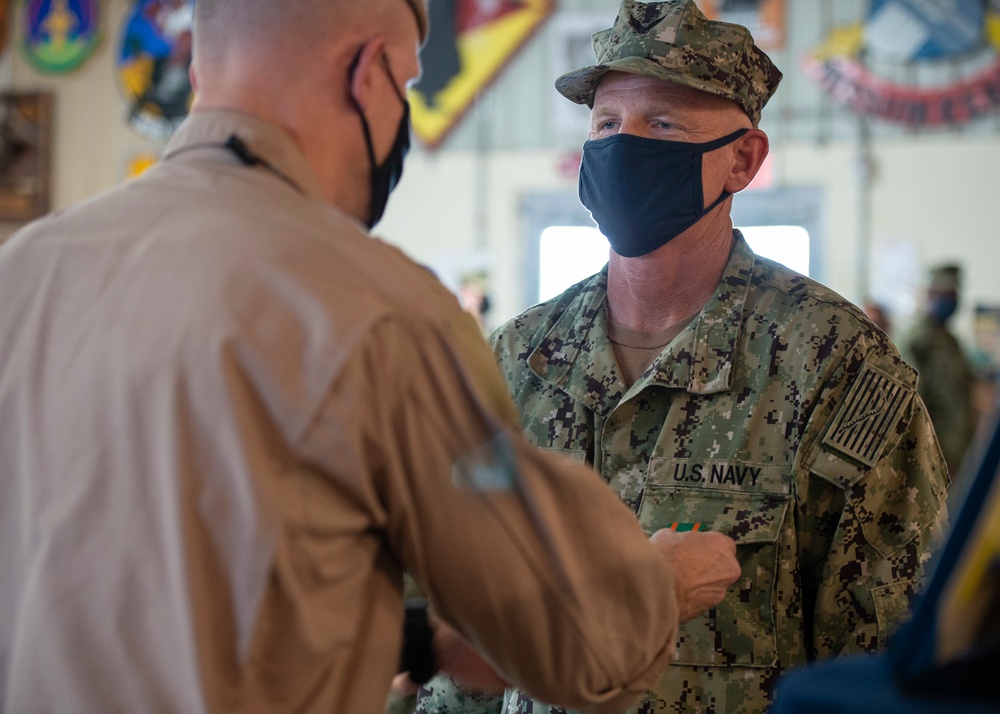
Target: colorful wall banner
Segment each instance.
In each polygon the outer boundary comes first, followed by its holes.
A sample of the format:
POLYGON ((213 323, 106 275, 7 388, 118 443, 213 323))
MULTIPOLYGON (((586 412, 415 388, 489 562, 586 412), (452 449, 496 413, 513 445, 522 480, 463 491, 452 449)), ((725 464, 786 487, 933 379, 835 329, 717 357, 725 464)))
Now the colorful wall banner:
POLYGON ((786 36, 786 0, 697 0, 697 4, 704 14, 711 19, 743 25, 749 29, 757 45, 764 50, 780 49, 784 47, 786 36))
POLYGON ((478 95, 486 89, 508 63, 553 12, 555 0, 435 0, 430 4, 431 32, 421 54, 423 72, 420 81, 409 90, 414 134, 427 148, 435 148, 443 141, 474 103, 478 95))
MULTIPOLYGON (((24 33, 23 49, 26 57, 34 67, 44 72, 63 73, 76 69, 92 54, 99 41, 99 0, 27 0, 25 4, 23 29, 24 33)), ((3 11, 6 16, 6 3, 3 11)))
POLYGON ((823 44, 802 60, 803 69, 833 98, 858 113, 905 125, 935 127, 965 123, 984 115, 995 112, 1000 104, 1000 10, 986 7, 982 0, 955 0, 952 12, 943 12, 940 4, 916 0, 872 0, 866 22, 836 28, 823 44), (900 84, 879 75, 861 61, 862 52, 870 51, 883 60, 897 60, 903 64, 955 58, 991 46, 995 56, 991 64, 977 73, 942 85, 927 86, 900 84))
POLYGON ((121 87, 128 104, 127 122, 138 134, 152 141, 164 144, 187 115, 193 98, 188 72, 191 59, 194 0, 136 0, 132 9, 126 16, 121 31, 118 59, 118 70, 121 87))
POLYGON ((981 42, 985 8, 983 0, 950 0, 946 2, 922 0, 872 0, 866 24, 867 45, 872 51, 885 58, 905 62, 954 57, 972 50, 981 42))
POLYGON ((804 69, 830 96, 859 113, 913 126, 940 126, 964 123, 993 112, 1000 106, 1000 61, 972 78, 940 88, 924 89, 895 83, 882 79, 853 59, 833 59, 821 62, 808 58, 803 63, 804 69))

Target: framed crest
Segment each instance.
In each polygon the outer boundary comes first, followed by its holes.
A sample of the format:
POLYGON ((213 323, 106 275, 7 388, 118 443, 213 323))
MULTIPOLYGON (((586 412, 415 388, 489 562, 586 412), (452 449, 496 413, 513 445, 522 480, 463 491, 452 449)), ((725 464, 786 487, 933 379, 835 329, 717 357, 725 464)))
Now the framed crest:
MULTIPOLYGON (((22 48, 27 59, 39 71, 51 73, 62 73, 72 71, 84 63, 93 53, 99 42, 100 11, 99 0, 27 0, 25 4, 23 30, 24 36, 22 48)), ((7 3, 3 2, 3 8, 5 16, 7 3)))
POLYGON ((25 222, 43 216, 50 209, 50 185, 52 98, 49 93, 10 93, 0 95, 0 221, 25 222))

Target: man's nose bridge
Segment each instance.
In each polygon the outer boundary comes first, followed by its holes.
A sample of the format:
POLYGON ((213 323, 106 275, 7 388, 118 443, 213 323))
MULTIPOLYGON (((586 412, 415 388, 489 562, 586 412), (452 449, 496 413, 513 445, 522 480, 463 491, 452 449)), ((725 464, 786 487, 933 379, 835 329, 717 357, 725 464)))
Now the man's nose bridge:
POLYGON ((618 134, 626 134, 649 138, 651 138, 652 135, 647 121, 635 115, 625 115, 622 118, 618 134))

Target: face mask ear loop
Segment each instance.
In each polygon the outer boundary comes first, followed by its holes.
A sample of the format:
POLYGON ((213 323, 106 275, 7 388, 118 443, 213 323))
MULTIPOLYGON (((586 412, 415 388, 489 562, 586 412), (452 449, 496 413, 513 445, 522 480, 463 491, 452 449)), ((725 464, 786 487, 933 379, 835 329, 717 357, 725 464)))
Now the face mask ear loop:
MULTIPOLYGON (((704 153, 717 149, 732 143, 748 132, 750 128, 742 128, 713 142, 708 142, 704 145, 705 149, 701 156, 699 163, 703 164, 704 157, 704 153)), ((710 205, 701 212, 698 220, 705 216, 726 200, 729 197, 734 195, 723 189, 719 197, 710 205)), ((701 187, 701 182, 699 179, 699 191, 701 187)))
POLYGON ((733 195, 724 189, 723 189, 719 197, 709 206, 703 210, 699 219, 703 217, 709 213, 722 203, 728 198, 733 195))
POLYGON ((405 105, 407 100, 403 93, 399 89, 396 83, 394 75, 391 68, 387 54, 383 52, 382 55, 382 60, 390 81, 395 93, 401 102, 405 105))
MULTIPOLYGON (((367 152, 371 169, 374 172, 376 165, 376 160, 370 130, 362 108, 353 93, 353 91, 349 91, 351 100, 358 112, 361 122, 364 135, 367 152)), ((353 79, 359 63, 361 54, 364 48, 362 47, 358 51, 351 63, 349 70, 349 87, 353 86, 353 79)))

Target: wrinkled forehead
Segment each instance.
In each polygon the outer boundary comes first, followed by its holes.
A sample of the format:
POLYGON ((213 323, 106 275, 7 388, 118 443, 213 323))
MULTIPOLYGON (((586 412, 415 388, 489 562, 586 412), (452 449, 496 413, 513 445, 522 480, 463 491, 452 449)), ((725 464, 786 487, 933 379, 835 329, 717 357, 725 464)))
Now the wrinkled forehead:
POLYGON ((687 111, 702 111, 714 113, 731 111, 743 115, 743 109, 734 101, 706 92, 677 84, 667 80, 631 73, 611 71, 601 80, 595 91, 593 108, 595 112, 608 105, 624 102, 634 104, 659 105, 668 106, 687 111))

